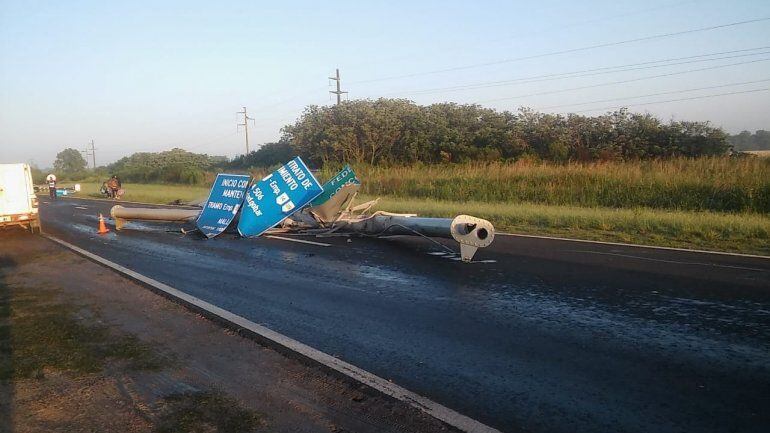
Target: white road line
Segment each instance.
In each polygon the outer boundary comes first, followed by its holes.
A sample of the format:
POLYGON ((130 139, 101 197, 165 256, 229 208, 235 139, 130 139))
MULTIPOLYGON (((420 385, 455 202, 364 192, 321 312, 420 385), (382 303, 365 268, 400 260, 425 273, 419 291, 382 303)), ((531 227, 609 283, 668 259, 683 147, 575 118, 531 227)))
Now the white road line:
POLYGON ((214 305, 101 257, 53 236, 44 234, 43 236, 91 260, 156 290, 196 311, 234 327, 247 330, 260 338, 301 355, 321 365, 334 370, 347 377, 399 400, 462 431, 476 433, 502 433, 497 430, 484 424, 362 369, 304 344, 214 305))
POLYGON ((305 240, 301 239, 285 237, 272 235, 265 235, 264 237, 268 238, 288 241, 302 243, 319 246, 328 247, 333 245, 331 244, 325 243, 305 240))
POLYGON ((741 257, 767 259, 770 260, 770 256, 757 255, 727 252, 704 250, 682 248, 658 246, 623 243, 577 239, 536 235, 531 235, 512 233, 496 232, 495 235, 528 238, 553 240, 574 242, 628 247, 674 251, 720 255, 741 257))
POLYGON ((76 209, 87 210, 88 208, 89 207, 79 206, 75 206, 76 209))

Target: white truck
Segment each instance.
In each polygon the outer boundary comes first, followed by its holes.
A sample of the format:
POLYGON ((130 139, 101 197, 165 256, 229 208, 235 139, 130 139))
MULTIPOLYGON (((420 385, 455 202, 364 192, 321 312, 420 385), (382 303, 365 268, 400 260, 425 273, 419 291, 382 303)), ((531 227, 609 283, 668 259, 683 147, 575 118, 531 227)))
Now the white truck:
POLYGON ((34 190, 30 165, 18 163, 20 164, 0 164, 0 228, 17 225, 28 229, 33 233, 40 232, 41 228, 38 211, 38 200, 34 190))

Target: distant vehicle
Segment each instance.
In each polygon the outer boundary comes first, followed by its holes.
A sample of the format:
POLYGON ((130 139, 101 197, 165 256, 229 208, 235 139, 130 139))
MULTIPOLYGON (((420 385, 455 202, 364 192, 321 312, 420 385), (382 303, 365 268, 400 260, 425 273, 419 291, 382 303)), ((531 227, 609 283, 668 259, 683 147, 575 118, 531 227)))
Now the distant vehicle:
POLYGON ((33 233, 41 231, 38 209, 38 200, 33 185, 30 166, 26 164, 0 164, 0 227, 17 225, 27 228, 33 233))

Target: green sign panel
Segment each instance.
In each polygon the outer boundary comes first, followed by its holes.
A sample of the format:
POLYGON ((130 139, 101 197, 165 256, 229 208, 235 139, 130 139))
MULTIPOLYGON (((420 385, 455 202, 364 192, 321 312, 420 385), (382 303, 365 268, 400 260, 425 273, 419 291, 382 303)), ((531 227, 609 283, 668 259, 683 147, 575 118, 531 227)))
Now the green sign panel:
POLYGON ((323 185, 323 192, 310 203, 311 206, 318 206, 326 202, 332 197, 343 187, 348 184, 360 184, 360 182, 356 175, 350 166, 346 164, 340 172, 334 177, 323 185))

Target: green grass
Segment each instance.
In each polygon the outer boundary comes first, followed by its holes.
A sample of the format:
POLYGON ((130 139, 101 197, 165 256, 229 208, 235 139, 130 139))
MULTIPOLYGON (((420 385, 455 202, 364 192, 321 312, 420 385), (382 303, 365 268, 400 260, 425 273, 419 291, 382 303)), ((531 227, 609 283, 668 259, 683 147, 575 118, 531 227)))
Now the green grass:
MULTIPOLYGON (((185 203, 197 200, 203 200, 207 198, 210 188, 209 186, 196 186, 173 184, 133 184, 127 183, 122 185, 126 192, 121 200, 126 201, 166 204, 177 202, 185 203)), ((81 192, 75 195, 75 197, 106 198, 99 191, 101 183, 81 183, 81 192)), ((72 186, 74 183, 66 183, 61 186, 72 186)))
POLYGON ((262 424, 263 416, 255 412, 243 408, 238 401, 218 391, 204 391, 174 394, 163 399, 163 408, 156 426, 156 432, 161 433, 193 433, 197 432, 246 433, 254 431, 262 424))
POLYGON ((78 317, 78 309, 72 304, 58 302, 53 291, 40 288, 25 288, 13 287, 0 283, 0 368, 0 381, 7 381, 16 378, 41 378, 45 368, 78 373, 95 373, 101 371, 108 360, 120 360, 126 362, 129 369, 142 370, 155 370, 161 368, 165 361, 156 355, 152 348, 139 341, 136 337, 126 334, 114 334, 105 326, 90 323, 78 317))
MULTIPOLYGON (((522 161, 507 163, 419 166, 377 167, 363 165, 353 167, 363 181, 362 190, 365 194, 453 201, 472 201, 492 203, 533 203, 564 206, 623 208, 630 209, 642 207, 656 209, 701 211, 770 213, 770 159, 753 157, 739 158, 716 157, 695 159, 677 159, 661 161, 616 162, 563 165, 522 161)), ((323 170, 320 179, 328 179, 336 172, 331 167, 323 170)))
MULTIPOLYGON (((490 220, 498 231, 555 236, 582 239, 701 249, 770 255, 770 216, 745 213, 737 214, 711 212, 667 211, 641 208, 631 209, 588 208, 584 207, 543 205, 526 203, 496 203, 444 201, 386 196, 381 199, 376 209, 402 213, 417 213, 423 216, 450 217, 465 213, 490 220)), ((374 197, 364 195, 358 200, 368 200, 374 197)))

